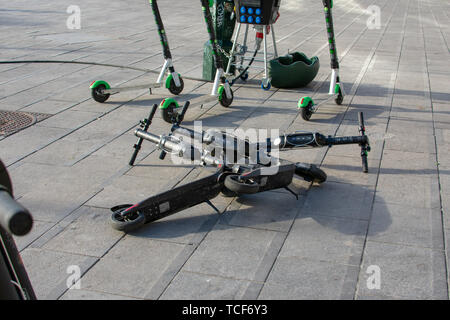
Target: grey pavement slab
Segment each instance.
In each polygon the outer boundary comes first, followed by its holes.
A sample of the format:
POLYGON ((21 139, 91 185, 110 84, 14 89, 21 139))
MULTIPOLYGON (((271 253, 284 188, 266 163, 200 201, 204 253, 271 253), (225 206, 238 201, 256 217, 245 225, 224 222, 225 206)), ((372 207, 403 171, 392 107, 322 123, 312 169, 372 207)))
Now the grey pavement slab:
POLYGON ((368 234, 369 240, 428 248, 443 249, 443 234, 441 213, 439 208, 420 208, 408 206, 404 204, 400 205, 388 203, 381 203, 377 201, 374 204, 368 234))
POLYGON ((391 174, 379 176, 379 179, 376 194, 376 201, 383 201, 388 203, 401 204, 423 208, 434 208, 439 207, 439 187, 437 179, 437 174, 413 175, 391 174))
POLYGON ((31 282, 38 299, 47 299, 54 300, 59 298, 71 286, 70 277, 75 275, 74 270, 78 266, 81 276, 97 262, 97 258, 54 251, 38 249, 39 248, 29 248, 21 252, 21 254, 31 282))
POLYGON ((173 300, 235 300, 242 299, 251 282, 246 280, 242 280, 220 277, 212 275, 207 275, 190 272, 181 271, 165 291, 161 297, 162 300, 168 299, 173 300))
POLYGON ((295 257, 315 261, 323 261, 332 263, 359 266, 363 250, 363 246, 368 223, 362 220, 347 219, 300 214, 296 220, 279 254, 279 258, 295 257))
POLYGON ((123 233, 116 231, 111 227, 107 218, 111 213, 109 210, 89 207, 83 207, 79 209, 82 213, 78 213, 79 217, 65 228, 62 232, 45 244, 43 248, 58 251, 66 252, 83 255, 97 257, 101 257, 123 237, 123 233))
POLYGON ((90 290, 93 289, 104 292, 117 295, 124 295, 136 298, 144 298, 171 263, 182 251, 185 245, 160 241, 151 240, 140 237, 128 236, 111 249, 81 280, 82 289, 90 290), (116 279, 110 282, 111 277, 116 279))
POLYGON ((39 150, 52 143, 69 133, 69 129, 53 128, 48 128, 36 126, 32 126, 11 136, 6 141, 5 139, 0 141, 0 146, 1 150, 0 154, 5 165, 10 165, 27 156, 34 153, 39 150), (20 149, 16 147, 20 145, 20 149))
MULTIPOLYGON (((254 281, 262 281, 265 275, 258 272, 260 267, 267 267, 261 265, 266 255, 272 253, 270 249, 271 244, 276 240, 277 232, 266 230, 261 230, 230 226, 220 224, 215 227, 207 236, 186 263, 182 270, 210 275, 215 275, 229 278, 254 281)), ((272 259, 276 258, 273 255, 272 259)))
POLYGON ((358 267, 352 266, 342 265, 325 262, 316 262, 312 265, 309 260, 295 257, 279 257, 276 262, 258 298, 260 299, 279 300, 311 300, 315 299, 328 300, 332 300, 343 299, 348 300, 353 299, 354 290, 357 280, 358 267))
POLYGON ((306 198, 304 206, 300 209, 300 213, 303 214, 332 217, 357 219, 364 220, 368 220, 370 215, 370 210, 373 200, 374 195, 372 190, 363 186, 341 183, 329 182, 311 189, 306 198))
POLYGON ((445 273, 445 257, 443 251, 384 243, 368 241, 366 247, 362 266, 360 271, 357 298, 377 294, 414 299, 448 299, 448 294, 445 273), (367 285, 371 272, 367 273, 369 266, 378 266, 380 269, 380 278, 381 282, 380 289, 369 289, 367 285))
POLYGON ((221 223, 233 226, 238 226, 266 230, 270 230, 284 232, 288 232, 299 209, 299 205, 302 203, 303 199, 298 200, 291 193, 285 192, 267 192, 254 195, 245 195, 236 199, 221 217, 221 223))

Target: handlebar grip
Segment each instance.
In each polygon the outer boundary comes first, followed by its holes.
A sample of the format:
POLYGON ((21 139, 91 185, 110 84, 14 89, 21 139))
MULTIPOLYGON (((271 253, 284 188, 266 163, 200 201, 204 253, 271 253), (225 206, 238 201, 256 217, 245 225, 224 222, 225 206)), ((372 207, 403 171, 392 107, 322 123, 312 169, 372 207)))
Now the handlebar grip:
POLYGON ((181 123, 184 119, 184 117, 190 104, 190 102, 188 101, 186 101, 183 107, 181 114, 179 115, 179 119, 178 123, 181 123))
POLYGON ((364 144, 368 142, 367 136, 347 136, 345 137, 327 137, 326 140, 328 145, 336 145, 355 144, 364 144))
POLYGON ((28 210, 21 205, 15 200, 11 196, 6 190, 0 187, 0 225, 8 232, 14 235, 21 236, 26 235, 31 229, 33 224, 33 220, 31 215, 28 210))
POLYGON ((369 169, 368 168, 368 158, 366 153, 364 151, 361 156, 362 160, 362 164, 363 170, 364 173, 368 173, 369 169))
POLYGON ((141 147, 140 147, 139 143, 138 143, 134 145, 134 150, 129 162, 129 165, 132 166, 134 165, 136 159, 141 147))
POLYGON ((156 104, 154 104, 152 108, 151 112, 148 119, 150 121, 152 120, 158 108, 158 105, 156 104))
POLYGON ((360 130, 364 131, 363 132, 365 131, 364 120, 363 112, 359 112, 358 115, 358 120, 360 128, 360 130))
POLYGON ((161 151, 159 158, 160 160, 164 160, 167 154, 167 152, 165 151, 161 151))

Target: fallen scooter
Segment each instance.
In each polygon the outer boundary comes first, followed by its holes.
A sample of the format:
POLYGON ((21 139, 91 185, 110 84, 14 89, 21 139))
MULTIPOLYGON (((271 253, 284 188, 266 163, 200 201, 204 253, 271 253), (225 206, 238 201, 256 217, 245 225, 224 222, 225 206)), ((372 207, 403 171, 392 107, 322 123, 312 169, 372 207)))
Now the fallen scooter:
POLYGON ((111 224, 113 228, 126 232, 133 230, 147 223, 157 220, 202 203, 208 203, 216 212, 221 213, 210 201, 222 192, 225 196, 238 196, 244 194, 252 194, 280 188, 284 188, 297 196, 289 187, 295 174, 307 181, 321 183, 325 182, 327 177, 324 171, 312 164, 294 163, 271 156, 275 150, 285 150, 299 148, 330 147, 334 145, 357 144, 361 146, 361 154, 364 173, 368 171, 367 156, 370 149, 369 140, 365 133, 363 114, 359 113, 359 126, 360 136, 328 137, 316 132, 296 132, 280 136, 273 140, 269 139, 264 143, 253 143, 224 132, 199 132, 180 126, 189 105, 187 101, 180 114, 174 113, 172 117, 172 129, 170 134, 160 136, 147 132, 158 106, 154 105, 148 118, 141 121, 141 128, 136 130, 135 135, 140 138, 134 146, 134 151, 129 164, 133 165, 144 140, 155 143, 161 151, 160 159, 164 159, 168 152, 177 157, 196 162, 215 171, 208 176, 150 197, 134 205, 129 204, 119 205, 112 208, 111 224), (195 143, 187 143, 183 137, 193 139, 195 143), (173 134, 181 132, 181 138, 173 134))

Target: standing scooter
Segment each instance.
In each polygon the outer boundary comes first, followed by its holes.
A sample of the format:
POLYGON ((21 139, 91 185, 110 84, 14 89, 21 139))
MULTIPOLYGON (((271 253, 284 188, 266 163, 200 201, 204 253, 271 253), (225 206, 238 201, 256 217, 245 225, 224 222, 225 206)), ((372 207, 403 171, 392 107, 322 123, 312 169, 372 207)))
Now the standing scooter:
MULTIPOLYGON (((212 5, 213 1, 207 0, 200 0, 202 7, 203 14, 205 19, 213 54, 214 64, 216 72, 212 90, 210 95, 202 97, 199 101, 195 102, 202 104, 218 100, 221 105, 225 107, 229 107, 232 104, 234 96, 230 85, 226 78, 224 70, 224 64, 221 56, 219 53, 219 48, 214 31, 214 25, 210 9, 212 5)), ((166 122, 171 123, 171 120, 176 109, 181 107, 175 99, 171 98, 168 98, 161 101, 160 108, 162 117, 166 122)))
POLYGON ((334 98, 337 105, 341 105, 345 95, 344 88, 340 81, 339 70, 339 65, 334 32, 333 19, 332 14, 333 0, 322 0, 324 7, 326 21, 328 38, 331 60, 331 67, 332 71, 330 83, 329 97, 316 105, 311 97, 302 97, 298 103, 298 107, 301 111, 301 116, 305 121, 309 121, 313 113, 317 112, 319 106, 334 98))
POLYGON ((165 62, 162 68, 156 83, 146 84, 129 87, 121 87, 113 88, 105 81, 101 80, 93 81, 90 87, 92 96, 95 101, 102 103, 106 101, 113 94, 121 92, 146 89, 150 89, 150 95, 152 89, 161 87, 166 72, 169 71, 169 75, 165 82, 165 86, 172 94, 177 95, 181 93, 184 87, 183 81, 180 75, 176 72, 172 62, 172 57, 169 46, 167 37, 156 0, 149 0, 151 5, 161 42, 162 45, 165 62))

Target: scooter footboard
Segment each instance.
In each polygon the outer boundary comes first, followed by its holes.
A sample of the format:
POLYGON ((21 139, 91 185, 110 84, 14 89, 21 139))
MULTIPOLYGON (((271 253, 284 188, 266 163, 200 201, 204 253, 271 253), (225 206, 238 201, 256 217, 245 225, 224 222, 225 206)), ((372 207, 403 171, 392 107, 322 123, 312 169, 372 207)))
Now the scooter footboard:
POLYGON ((141 202, 135 206, 135 210, 144 214, 145 218, 145 224, 165 217, 212 199, 216 197, 220 192, 223 186, 218 179, 220 173, 216 173, 206 177, 183 185, 153 196, 141 202))

